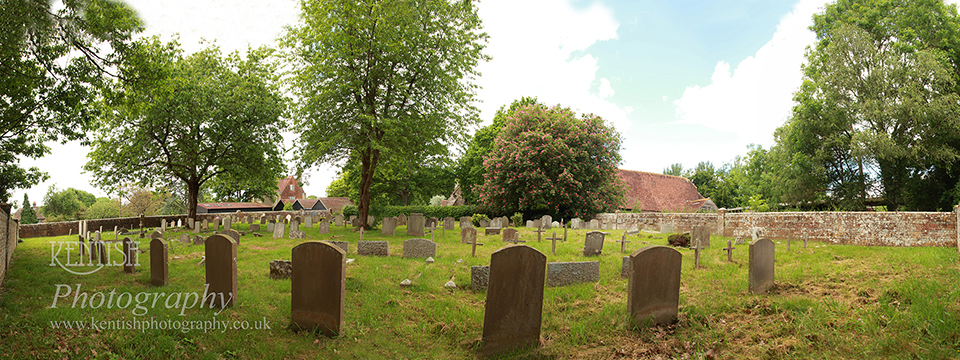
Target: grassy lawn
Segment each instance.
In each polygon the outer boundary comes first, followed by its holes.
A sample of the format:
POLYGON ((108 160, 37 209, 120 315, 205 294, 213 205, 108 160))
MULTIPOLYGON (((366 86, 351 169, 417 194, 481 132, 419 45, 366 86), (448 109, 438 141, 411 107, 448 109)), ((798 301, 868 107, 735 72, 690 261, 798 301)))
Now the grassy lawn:
MULTIPOLYGON (((307 240, 349 240, 349 257, 357 260, 347 266, 345 327, 340 337, 332 338, 290 331, 290 281, 269 278, 269 261, 290 258, 291 248, 302 241, 245 235, 238 249, 239 304, 226 310, 164 305, 176 293, 203 293, 205 272, 199 263, 205 247, 170 242, 169 287, 151 287, 149 253, 142 253, 136 274, 123 274, 120 267, 106 267, 90 275, 75 275, 50 264, 52 241, 75 241, 75 237, 33 238, 19 245, 0 294, 0 358, 139 359, 411 358, 456 359, 476 357, 482 330, 485 293, 469 290, 470 265, 488 265, 491 253, 504 246, 499 235, 478 235, 477 257, 471 257, 471 246, 460 244, 459 229, 442 236, 438 229, 436 263, 401 258, 405 227, 398 227, 396 237, 382 237, 378 230, 364 233, 365 240, 389 240, 390 257, 362 257, 355 254, 359 234, 341 226, 322 236, 307 228, 307 240), (91 319, 100 322, 165 321, 228 322, 228 329, 203 330, 90 328, 91 319), (119 294, 110 307, 72 306, 74 294, 58 298, 57 308, 50 308, 58 291, 78 290, 85 293, 119 294), (123 293, 162 299, 155 304, 145 301, 146 313, 126 303, 123 293), (85 323, 86 329, 66 328, 61 321, 85 323), (443 284, 452 278, 459 285, 456 290, 443 289, 443 284), (412 279, 413 287, 400 288, 403 279, 412 279), (249 329, 233 329, 245 321, 249 329)), ((747 293, 747 245, 736 246, 733 263, 726 263, 725 238, 712 236, 712 247, 704 251, 700 269, 693 268, 693 252, 684 248, 679 323, 666 327, 639 330, 627 328, 626 280, 620 278, 621 257, 619 240, 623 230, 610 231, 601 257, 585 257, 580 254, 586 230, 569 231, 569 242, 557 242, 557 255, 552 255, 550 241, 537 242, 533 230, 521 228, 521 239, 547 255, 548 262, 600 260, 601 274, 599 283, 545 289, 541 348, 507 355, 522 358, 960 358, 960 275, 956 248, 903 248, 841 246, 810 242, 805 250, 797 241, 788 253, 784 240, 778 241, 776 253, 776 285, 771 294, 760 296, 747 293)), ((629 238, 628 253, 650 244, 666 245, 666 235, 643 233, 629 238)), ((168 239, 178 239, 180 232, 167 232, 168 239)))

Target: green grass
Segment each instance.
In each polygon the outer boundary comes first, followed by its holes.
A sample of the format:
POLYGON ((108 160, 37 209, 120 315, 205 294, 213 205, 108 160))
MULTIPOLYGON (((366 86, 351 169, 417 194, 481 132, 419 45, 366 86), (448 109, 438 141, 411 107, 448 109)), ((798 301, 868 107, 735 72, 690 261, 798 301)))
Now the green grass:
MULTIPOLYGON (((485 293, 469 290, 470 265, 489 265, 490 254, 505 245, 498 236, 478 236, 477 258, 471 256, 471 246, 459 243, 459 230, 435 235, 438 245, 436 263, 427 265, 422 259, 401 259, 402 243, 408 236, 381 237, 379 231, 363 234, 366 240, 389 240, 391 257, 361 257, 356 254, 357 233, 337 226, 323 236, 308 228, 308 240, 336 238, 349 241, 352 264, 347 265, 345 326, 340 337, 331 339, 306 332, 290 332, 290 281, 269 279, 269 261, 290 258, 290 249, 302 240, 244 236, 238 250, 239 301, 235 307, 223 310, 193 307, 180 316, 180 308, 167 309, 159 304, 144 316, 134 316, 131 309, 71 308, 73 296, 58 300, 58 308, 50 308, 59 284, 81 284, 83 292, 203 293, 204 267, 197 265, 205 247, 170 242, 169 287, 150 286, 149 252, 141 255, 136 274, 124 274, 119 267, 107 267, 91 275, 77 276, 50 264, 51 241, 76 241, 73 236, 27 239, 18 248, 0 294, 0 358, 180 359, 369 358, 413 358, 452 359, 475 358, 482 331, 485 293), (142 320, 151 318, 197 321, 269 322, 270 329, 212 331, 56 329, 50 321, 142 320), (456 291, 442 288, 452 277, 459 287, 456 291), (401 289, 399 281, 409 278, 414 286, 401 289)), ((782 239, 776 248, 776 286, 770 295, 754 295, 747 292, 747 245, 738 245, 731 264, 721 246, 728 238, 712 237, 714 246, 704 251, 701 268, 693 269, 692 251, 684 249, 679 323, 652 329, 630 329, 626 313, 626 280, 620 278, 621 255, 618 241, 623 231, 612 231, 600 257, 584 257, 580 254, 586 230, 570 231, 568 243, 557 242, 557 255, 550 254, 550 241, 538 243, 534 232, 521 228, 521 239, 547 255, 548 261, 601 261, 600 282, 545 289, 541 348, 506 355, 519 358, 703 358, 955 358, 960 356, 960 290, 956 248, 904 248, 840 246, 811 242, 806 250, 796 241, 788 253, 782 239)), ((665 235, 643 233, 629 238, 628 253, 650 244, 666 244, 665 235)), ((179 232, 168 232, 167 237, 177 239, 179 232)))

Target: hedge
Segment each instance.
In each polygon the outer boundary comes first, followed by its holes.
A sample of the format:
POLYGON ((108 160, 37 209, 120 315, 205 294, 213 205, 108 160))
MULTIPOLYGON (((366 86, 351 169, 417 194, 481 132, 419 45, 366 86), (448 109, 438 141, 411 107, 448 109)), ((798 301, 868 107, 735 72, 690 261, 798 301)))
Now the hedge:
MULTIPOLYGON (((478 212, 478 206, 474 205, 465 205, 461 206, 397 206, 371 207, 369 214, 379 219, 386 217, 395 217, 401 214, 408 215, 412 213, 422 213, 426 218, 435 217, 442 219, 446 217, 451 217, 455 219, 467 216, 472 216, 478 212)), ((351 216, 358 215, 358 208, 354 205, 349 205, 343 208, 343 215, 348 218, 351 216)))

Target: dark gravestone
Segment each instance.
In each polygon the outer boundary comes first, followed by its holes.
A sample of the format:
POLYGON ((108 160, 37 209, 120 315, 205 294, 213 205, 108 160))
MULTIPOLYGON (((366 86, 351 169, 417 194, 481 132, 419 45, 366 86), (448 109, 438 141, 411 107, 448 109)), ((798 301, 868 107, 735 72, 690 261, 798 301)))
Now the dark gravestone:
POLYGON ((388 256, 389 254, 388 246, 389 246, 387 241, 358 241, 357 249, 358 255, 373 256, 388 256))
POLYGON ((382 219, 381 230, 382 228, 382 235, 387 236, 395 236, 395 229, 397 225, 397 219, 394 217, 387 217, 382 219))
POLYGON ((291 292, 292 324, 298 328, 318 331, 326 336, 333 337, 339 335, 344 323, 345 283, 345 264, 346 259, 344 251, 338 247, 326 242, 306 242, 293 248, 291 257, 292 261, 291 292))
POLYGON ((129 238, 124 238, 122 242, 123 254, 123 272, 128 273, 134 273, 137 265, 136 259, 138 254, 136 242, 129 238))
POLYGON ((749 266, 748 270, 749 282, 749 292, 757 294, 766 294, 774 284, 775 278, 774 274, 775 256, 775 245, 770 239, 760 239, 749 245, 749 266))
POLYGON ((598 261, 590 262, 556 262, 547 264, 547 286, 553 287, 557 287, 580 283, 595 282, 599 281, 599 272, 600 270, 598 261))
POLYGON ((472 244, 476 242, 477 233, 476 229, 471 227, 461 228, 461 244, 472 244))
POLYGON ((223 234, 233 239, 237 244, 238 246, 240 243, 240 238, 241 234, 236 230, 230 229, 226 229, 228 230, 223 231, 223 234))
POLYGON ((519 239, 519 234, 518 230, 511 228, 507 228, 502 231, 502 239, 504 242, 508 242, 517 243, 519 239))
POLYGON ((598 231, 591 231, 586 234, 584 246, 583 251, 583 256, 592 256, 601 255, 605 236, 605 233, 598 231))
POLYGON ((209 291, 212 298, 208 304, 204 298, 204 306, 216 308, 233 305, 237 303, 238 290, 237 267, 237 243, 226 236, 217 234, 207 238, 205 242, 206 281, 209 285, 209 291))
POLYGON ((705 248, 710 248, 710 231, 708 227, 700 225, 693 227, 691 234, 691 243, 694 247, 705 248))
POLYGON ((167 242, 162 239, 153 239, 150 243, 150 255, 151 277, 151 284, 155 286, 167 286, 169 281, 168 264, 168 251, 167 242))
POLYGON ((423 214, 419 213, 411 213, 407 220, 407 226, 406 235, 411 236, 424 236, 425 220, 423 214))
POLYGON ((546 256, 532 247, 524 245, 513 245, 498 250, 491 255, 489 282, 486 296, 481 354, 495 354, 522 348, 535 347, 539 346, 542 314, 546 256))
POLYGON ((666 246, 648 246, 639 250, 630 256, 628 283, 628 311, 632 325, 640 327, 648 327, 660 324, 668 324, 676 321, 678 313, 681 266, 682 255, 678 251, 666 246))
POLYGON ((404 241, 403 244, 403 251, 402 258, 426 258, 436 256, 436 243, 430 240, 417 238, 404 241))

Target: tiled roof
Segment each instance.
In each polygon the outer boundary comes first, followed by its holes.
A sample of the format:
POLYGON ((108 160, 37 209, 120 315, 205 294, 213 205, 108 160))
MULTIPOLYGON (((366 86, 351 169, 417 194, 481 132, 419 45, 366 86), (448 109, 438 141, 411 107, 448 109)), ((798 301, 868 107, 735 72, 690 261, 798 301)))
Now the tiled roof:
MULTIPOLYGON (((294 208, 296 208, 296 203, 299 202, 299 203, 302 208, 302 209, 309 210, 313 209, 315 205, 319 202, 319 199, 297 199, 294 204, 294 208)), ((321 204, 323 204, 322 201, 321 204)))
POLYGON ((337 213, 342 212, 343 208, 348 205, 354 205, 351 200, 347 197, 326 197, 322 198, 317 198, 331 213, 337 213))
POLYGON ((278 194, 280 199, 285 200, 291 200, 292 196, 292 200, 301 199, 305 197, 304 193, 302 189, 298 184, 296 179, 292 176, 286 177, 288 178, 280 179, 278 183, 278 194), (291 185, 293 186, 293 190, 290 189, 291 185))
POLYGON ((695 185, 686 178, 646 172, 618 169, 618 174, 623 180, 627 187, 625 208, 634 209, 639 206, 642 211, 661 212, 696 212, 706 203, 705 199, 698 191, 695 185))

